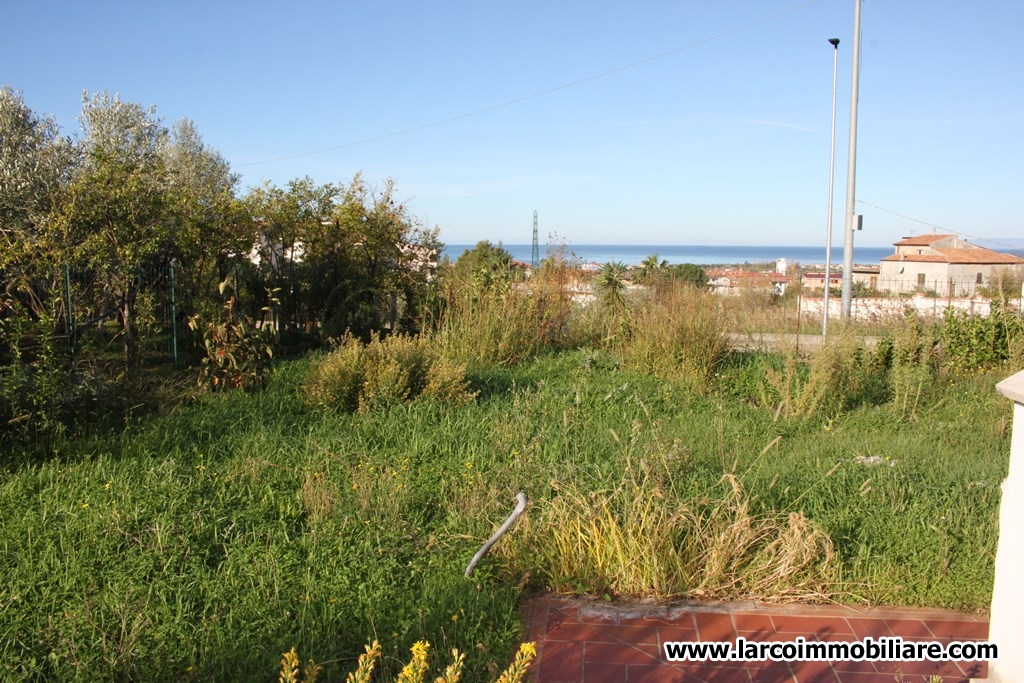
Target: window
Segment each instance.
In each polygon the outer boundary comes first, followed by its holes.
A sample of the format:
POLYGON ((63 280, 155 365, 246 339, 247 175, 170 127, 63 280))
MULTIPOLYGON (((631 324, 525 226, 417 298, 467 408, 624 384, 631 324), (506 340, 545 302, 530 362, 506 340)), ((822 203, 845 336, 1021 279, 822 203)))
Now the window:
POLYGON ((979 271, 976 275, 976 284, 981 285, 983 284, 983 273, 979 271))
POLYGON ((925 284, 925 274, 923 273, 918 273, 917 276, 917 285, 923 287, 925 284))

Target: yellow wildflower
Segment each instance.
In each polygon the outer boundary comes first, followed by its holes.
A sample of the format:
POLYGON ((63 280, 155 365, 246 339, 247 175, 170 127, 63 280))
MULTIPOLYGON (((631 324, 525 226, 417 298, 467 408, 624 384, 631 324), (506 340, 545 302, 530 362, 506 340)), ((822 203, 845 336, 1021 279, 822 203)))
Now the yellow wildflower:
POLYGON ((524 642, 520 647, 513 661, 505 671, 501 674, 496 683, 521 683, 528 672, 531 662, 536 656, 536 648, 533 642, 524 642))
POLYGON ((460 653, 457 649, 452 649, 451 654, 454 661, 447 667, 442 676, 437 677, 434 683, 458 683, 461 678, 461 674, 464 667, 466 656, 464 653, 460 653))
POLYGON ((381 644, 375 639, 372 644, 365 646, 365 653, 359 657, 356 671, 350 673, 346 679, 346 683, 369 683, 372 677, 376 662, 381 657, 381 644))
POLYGON ((427 657, 429 649, 429 644, 425 641, 418 641, 411 647, 412 659, 403 669, 400 673, 398 679, 398 683, 422 683, 428 667, 427 662, 427 657))

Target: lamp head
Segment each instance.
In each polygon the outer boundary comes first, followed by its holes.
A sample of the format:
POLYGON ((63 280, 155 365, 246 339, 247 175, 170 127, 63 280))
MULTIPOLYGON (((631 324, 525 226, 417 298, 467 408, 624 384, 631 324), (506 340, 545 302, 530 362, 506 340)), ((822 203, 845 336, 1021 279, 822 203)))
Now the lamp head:
POLYGON ((837 48, 839 43, 840 43, 840 39, 836 38, 831 38, 827 41, 835 48, 837 48))

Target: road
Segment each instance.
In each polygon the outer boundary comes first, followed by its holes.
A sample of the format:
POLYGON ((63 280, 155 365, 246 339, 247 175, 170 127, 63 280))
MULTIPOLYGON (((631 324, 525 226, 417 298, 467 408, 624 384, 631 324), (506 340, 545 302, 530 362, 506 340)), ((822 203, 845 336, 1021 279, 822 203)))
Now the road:
MULTIPOLYGON (((824 338, 819 334, 763 333, 728 333, 729 344, 731 349, 741 351, 751 351, 755 350, 774 351, 794 350, 800 353, 811 353, 821 348, 824 338)), ((869 348, 874 348, 878 341, 878 337, 862 337, 861 341, 869 348)))

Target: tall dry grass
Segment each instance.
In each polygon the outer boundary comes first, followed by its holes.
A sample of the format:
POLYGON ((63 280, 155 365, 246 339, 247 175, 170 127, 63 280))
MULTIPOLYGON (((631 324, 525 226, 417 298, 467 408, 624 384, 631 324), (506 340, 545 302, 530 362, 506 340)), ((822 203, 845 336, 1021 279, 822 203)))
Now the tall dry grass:
POLYGON ((784 353, 781 366, 764 365, 763 381, 759 388, 761 404, 772 409, 776 417, 801 419, 821 415, 834 417, 852 405, 870 399, 873 395, 884 391, 885 361, 866 348, 860 339, 847 330, 829 337, 818 351, 806 362, 793 351, 784 353))
POLYGON ((427 327, 426 335, 432 345, 444 356, 473 369, 484 368, 495 365, 514 365, 537 355, 546 350, 576 345, 574 319, 580 309, 573 296, 582 289, 578 273, 567 264, 558 262, 540 270, 531 278, 490 287, 482 287, 472 282, 457 280, 446 284, 440 313, 427 327))
POLYGON ((628 465, 622 483, 612 489, 590 492, 577 481, 553 482, 556 493, 551 499, 537 502, 503 550, 512 572, 532 571, 534 580, 554 591, 644 596, 781 601, 824 599, 833 591, 835 551, 827 533, 801 513, 761 513, 752 511, 751 499, 737 477, 727 473, 715 489, 684 497, 673 491, 670 472, 663 462, 655 467, 628 465))
POLYGON ((352 337, 346 338, 330 353, 312 363, 303 386, 309 404, 342 412, 356 411, 364 413, 376 408, 383 408, 419 397, 439 399, 457 405, 466 405, 477 395, 469 390, 464 367, 438 351, 427 338, 402 335, 394 335, 387 337, 373 336, 368 344, 352 337))
POLYGON ((685 383, 695 390, 704 390, 716 367, 728 350, 727 330, 720 312, 718 297, 685 283, 674 282, 661 285, 651 290, 648 296, 639 303, 629 318, 629 333, 620 342, 617 349, 627 367, 685 383))

